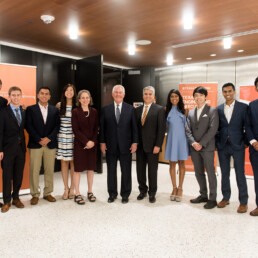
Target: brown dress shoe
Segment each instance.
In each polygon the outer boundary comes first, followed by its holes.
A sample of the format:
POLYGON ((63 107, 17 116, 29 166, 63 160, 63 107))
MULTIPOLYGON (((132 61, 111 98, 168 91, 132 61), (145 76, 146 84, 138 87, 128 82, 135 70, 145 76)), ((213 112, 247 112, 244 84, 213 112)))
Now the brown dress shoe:
POLYGON ((39 198, 37 197, 33 197, 30 202, 32 204, 30 205, 34 205, 38 204, 38 202, 39 198))
POLYGON ((258 216, 258 206, 257 208, 250 212, 250 215, 253 216, 258 216))
POLYGON ((5 203, 1 208, 1 212, 4 213, 8 211, 10 206, 11 206, 11 205, 10 201, 9 203, 5 203))
POLYGON ((240 204, 237 210, 238 213, 246 213, 248 208, 248 206, 243 204, 240 204))
POLYGON ((19 200, 21 199, 16 199, 14 200, 13 200, 12 204, 16 206, 18 208, 24 208, 24 204, 19 200))
POLYGON ((217 207, 220 208, 225 208, 227 204, 228 205, 229 205, 229 201, 223 200, 217 204, 217 207))
POLYGON ((49 195, 45 196, 43 198, 48 201, 51 202, 56 202, 56 200, 53 196, 49 195))

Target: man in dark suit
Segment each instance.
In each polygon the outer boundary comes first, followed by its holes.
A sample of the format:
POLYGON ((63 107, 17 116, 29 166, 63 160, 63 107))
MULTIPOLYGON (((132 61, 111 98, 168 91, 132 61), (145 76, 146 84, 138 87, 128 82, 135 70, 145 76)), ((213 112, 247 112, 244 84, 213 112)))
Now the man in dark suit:
POLYGON ((2 212, 7 212, 11 204, 11 199, 13 199, 12 204, 19 208, 24 208, 23 204, 19 198, 19 191, 21 187, 22 183, 24 166, 25 162, 25 154, 26 150, 25 141, 24 131, 25 119, 25 112, 20 105, 20 103, 22 96, 22 90, 18 87, 14 86, 9 89, 8 93, 10 100, 10 104, 6 107, 1 109, 0 112, 0 160, 2 160, 3 178, 3 196, 4 204, 1 209, 2 212), (12 190, 12 179, 13 181, 13 193, 12 190))
POLYGON ((219 118, 219 127, 216 136, 216 143, 220 164, 222 178, 221 181, 221 186, 223 197, 222 201, 218 203, 217 208, 223 208, 229 204, 229 200, 231 195, 230 180, 230 158, 233 157, 238 189, 239 189, 239 200, 240 204, 237 211, 239 213, 243 213, 247 212, 247 205, 248 199, 247 184, 245 174, 245 119, 248 106, 234 99, 235 93, 235 86, 231 83, 225 83, 222 88, 222 92, 225 99, 225 103, 217 107, 219 118))
POLYGON ((194 199, 190 200, 192 204, 193 203, 199 203, 206 202, 203 208, 210 209, 216 207, 217 203, 216 199, 217 195, 217 181, 215 171, 214 162, 215 140, 215 135, 219 124, 219 120, 218 113, 216 109, 206 104, 206 98, 208 94, 207 89, 199 85, 193 92, 193 97, 198 106, 194 109, 189 111, 188 120, 189 129, 186 130, 188 141, 190 145, 192 161, 193 161, 195 171, 195 175, 199 185, 200 189, 200 196, 194 199), (209 184, 209 199, 208 199, 206 178, 205 177, 205 169, 207 172, 209 184))
POLYGON ((157 189, 157 175, 159 156, 165 133, 166 127, 165 113, 163 107, 160 106, 154 103, 155 94, 155 90, 153 86, 148 86, 143 89, 143 95, 144 105, 136 108, 136 121, 138 129, 139 141, 136 154, 137 160, 136 164, 137 166, 137 177, 139 185, 139 189, 140 193, 137 198, 137 200, 141 200, 146 196, 147 190, 149 195, 149 201, 153 204, 156 200, 155 196, 157 189), (148 163, 148 172, 149 192, 146 182, 146 166, 148 163))
MULTIPOLYGON (((7 106, 8 101, 4 98, 0 96, 0 109, 7 106)), ((0 91, 2 87, 2 82, 0 79, 0 91)))
POLYGON ((100 123, 100 147, 103 154, 106 154, 107 168, 108 177, 107 178, 109 196, 108 201, 109 203, 114 202, 118 194, 117 189, 117 162, 119 159, 122 174, 121 183, 121 189, 120 193, 122 197, 122 203, 127 203, 132 188, 131 171, 131 166, 132 154, 137 150, 138 136, 137 127, 135 119, 135 112, 133 107, 123 101, 125 95, 125 91, 123 85, 117 85, 113 87, 112 94, 114 101, 115 102, 102 108, 100 123))
POLYGON ((56 200, 51 194, 53 191, 53 187, 54 167, 57 144, 57 136, 59 129, 60 124, 59 113, 57 108, 53 106, 48 104, 51 96, 50 93, 50 89, 47 87, 41 87, 37 93, 38 103, 34 105, 28 107, 26 111, 26 129, 29 134, 29 140, 28 147, 30 150, 30 192, 32 196, 31 203, 32 205, 36 205, 38 202, 40 194, 39 189, 39 175, 42 163, 42 159, 43 157, 44 171, 44 177, 45 185, 43 195, 44 199, 50 202, 55 202, 56 200))
MULTIPOLYGON (((249 104, 248 113, 246 117, 246 132, 247 138, 250 143, 249 151, 250 153, 250 160, 253 170, 255 187, 256 197, 256 202, 257 208, 250 212, 250 215, 254 216, 258 216, 258 99, 256 99, 249 104)), ((258 93, 258 77, 257 77, 254 84, 258 93)))

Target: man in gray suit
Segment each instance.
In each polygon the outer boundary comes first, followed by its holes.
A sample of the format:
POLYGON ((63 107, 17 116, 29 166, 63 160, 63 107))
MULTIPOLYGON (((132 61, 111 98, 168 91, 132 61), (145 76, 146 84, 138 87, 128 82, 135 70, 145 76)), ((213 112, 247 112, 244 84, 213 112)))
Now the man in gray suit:
POLYGON ((144 105, 136 108, 136 121, 138 130, 139 138, 139 142, 136 154, 137 159, 136 163, 137 167, 137 177, 139 185, 139 189, 140 193, 137 198, 137 200, 141 200, 146 196, 148 191, 150 204, 156 201, 155 197, 157 189, 157 175, 159 156, 165 133, 166 127, 165 113, 163 107, 154 103, 155 97, 155 90, 153 86, 148 86, 143 89, 143 95, 144 105), (146 166, 148 163, 148 174, 149 190, 146 182, 146 166))
POLYGON ((217 181, 215 173, 214 161, 215 141, 215 137, 219 124, 219 118, 218 113, 216 109, 206 104, 206 98, 208 93, 205 87, 199 86, 193 91, 193 95, 194 99, 197 104, 197 107, 189 112, 188 119, 187 118, 190 131, 187 129, 187 136, 191 151, 191 156, 194 166, 196 179, 197 179, 200 189, 200 196, 194 199, 190 200, 191 203, 199 203, 206 202, 203 208, 210 209, 216 207, 217 203, 216 199, 217 193, 217 181), (209 184, 209 200, 208 198, 207 187, 205 175, 205 169, 207 172, 209 184))

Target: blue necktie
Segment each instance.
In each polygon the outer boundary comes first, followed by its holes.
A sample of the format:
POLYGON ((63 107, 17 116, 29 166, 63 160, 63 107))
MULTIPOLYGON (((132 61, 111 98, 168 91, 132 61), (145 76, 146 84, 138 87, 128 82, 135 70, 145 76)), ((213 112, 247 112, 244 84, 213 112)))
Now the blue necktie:
POLYGON ((120 113, 119 104, 117 104, 116 111, 116 118, 117 124, 119 121, 120 117, 120 113))

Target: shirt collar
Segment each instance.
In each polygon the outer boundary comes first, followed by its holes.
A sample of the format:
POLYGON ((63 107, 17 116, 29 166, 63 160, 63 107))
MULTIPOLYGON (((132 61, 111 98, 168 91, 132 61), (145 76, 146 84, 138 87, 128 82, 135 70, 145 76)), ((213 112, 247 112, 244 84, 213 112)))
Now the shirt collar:
POLYGON ((226 107, 234 107, 235 103, 235 99, 230 105, 227 105, 225 101, 224 105, 226 107))
POLYGON ((198 112, 199 111, 203 110, 206 105, 206 103, 200 108, 197 107, 198 112))
MULTIPOLYGON (((11 107, 13 111, 14 111, 18 108, 14 107, 10 102, 10 107, 11 107)), ((20 110, 19 106, 18 109, 19 110, 20 110)))
POLYGON ((39 107, 42 109, 42 108, 47 109, 48 107, 48 103, 46 107, 42 105, 38 102, 39 107))

